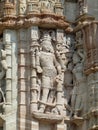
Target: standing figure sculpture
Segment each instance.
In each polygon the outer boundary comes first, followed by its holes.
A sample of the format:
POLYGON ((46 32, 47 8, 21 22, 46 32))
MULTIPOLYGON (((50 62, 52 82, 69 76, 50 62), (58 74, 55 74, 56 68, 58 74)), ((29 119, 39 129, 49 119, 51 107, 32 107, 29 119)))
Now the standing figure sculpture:
POLYGON ((43 112, 45 111, 45 107, 47 103, 47 102, 51 104, 53 103, 54 96, 55 90, 55 82, 56 76, 60 74, 61 72, 61 68, 59 64, 56 59, 55 54, 54 56, 54 51, 53 47, 51 43, 51 38, 48 32, 45 32, 42 40, 41 45, 42 49, 39 54, 39 66, 37 66, 37 72, 42 74, 41 81, 41 89, 42 93, 41 98, 41 102, 40 100, 41 105, 39 107, 39 112, 43 112))
POLYGON ((72 109, 74 109, 74 117, 77 117, 79 113, 82 109, 83 108, 82 99, 82 91, 84 75, 83 74, 83 62, 84 58, 83 53, 83 49, 78 49, 78 51, 74 53, 73 58, 73 62, 74 66, 73 70, 74 86, 72 96, 72 101, 71 99, 72 103, 71 101, 72 109))

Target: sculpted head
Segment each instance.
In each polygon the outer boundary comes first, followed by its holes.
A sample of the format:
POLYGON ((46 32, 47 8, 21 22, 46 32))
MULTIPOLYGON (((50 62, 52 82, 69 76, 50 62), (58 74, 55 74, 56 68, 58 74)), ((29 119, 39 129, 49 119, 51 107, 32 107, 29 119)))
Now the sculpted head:
POLYGON ((47 52, 54 53, 54 50, 51 42, 51 38, 49 34, 50 33, 45 31, 42 38, 41 44, 42 50, 47 52))
POLYGON ((50 41, 43 41, 41 44, 42 50, 47 52, 54 53, 54 50, 52 45, 50 41))
POLYGON ((73 64, 76 64, 80 62, 80 58, 78 54, 75 52, 73 55, 73 64))

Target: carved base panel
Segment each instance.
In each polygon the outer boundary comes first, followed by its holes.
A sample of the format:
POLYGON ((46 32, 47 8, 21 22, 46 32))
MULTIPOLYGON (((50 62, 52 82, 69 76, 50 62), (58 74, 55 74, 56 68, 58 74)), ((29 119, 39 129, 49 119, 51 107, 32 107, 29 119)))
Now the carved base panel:
POLYGON ((87 4, 88 0, 0 0, 0 130, 4 127, 3 130, 71 130, 98 130, 98 73, 97 75, 98 69, 98 21, 94 21, 95 17, 87 15, 87 4), (75 20, 70 21, 69 17, 74 17, 75 20))
POLYGON ((72 122, 74 123, 78 126, 82 124, 84 120, 82 117, 74 117, 76 118, 72 118, 71 121, 72 122))
POLYGON ((32 117, 40 121, 48 122, 53 123, 57 123, 61 122, 64 118, 64 117, 60 115, 56 115, 49 113, 45 114, 37 112, 33 112, 35 113, 32 113, 32 117))

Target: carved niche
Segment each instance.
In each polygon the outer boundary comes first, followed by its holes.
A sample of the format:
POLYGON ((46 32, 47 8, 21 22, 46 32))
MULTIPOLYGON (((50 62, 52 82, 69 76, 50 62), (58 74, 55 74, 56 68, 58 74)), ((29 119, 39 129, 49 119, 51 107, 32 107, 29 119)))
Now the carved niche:
POLYGON ((72 42, 70 36, 67 36, 65 41, 63 36, 63 39, 59 41, 56 36, 58 36, 56 30, 41 30, 40 36, 39 38, 39 42, 34 40, 33 39, 32 44, 33 48, 31 50, 33 60, 32 61, 32 69, 33 77, 32 75, 33 93, 33 99, 36 99, 34 103, 33 101, 33 106, 34 108, 34 104, 36 109, 33 110, 33 115, 34 117, 39 119, 40 118, 47 118, 51 120, 57 120, 55 121, 61 120, 65 117, 67 116, 67 108, 69 112, 70 110, 70 106, 68 106, 68 100, 66 94, 65 96, 65 92, 67 94, 65 87, 67 86, 65 85, 72 87, 72 78, 67 80, 69 80, 69 82, 65 83, 64 80, 65 74, 66 76, 65 71, 67 72, 69 69, 69 75, 72 75, 71 69, 72 47, 72 42), (50 118, 48 117, 51 116, 50 118), (37 107, 36 106, 37 103, 37 107))

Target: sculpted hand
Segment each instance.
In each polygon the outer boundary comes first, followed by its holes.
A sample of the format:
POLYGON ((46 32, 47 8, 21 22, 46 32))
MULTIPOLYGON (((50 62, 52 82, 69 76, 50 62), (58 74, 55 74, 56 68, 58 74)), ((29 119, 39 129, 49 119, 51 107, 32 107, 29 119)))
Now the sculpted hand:
POLYGON ((58 74, 55 79, 55 80, 58 84, 61 80, 62 82, 62 76, 59 74, 58 74))
POLYGON ((1 60, 1 64, 4 70, 7 70, 8 68, 7 64, 5 60, 1 60))
POLYGON ((40 66, 36 66, 38 67, 36 68, 38 73, 42 73, 43 71, 41 67, 40 66))

